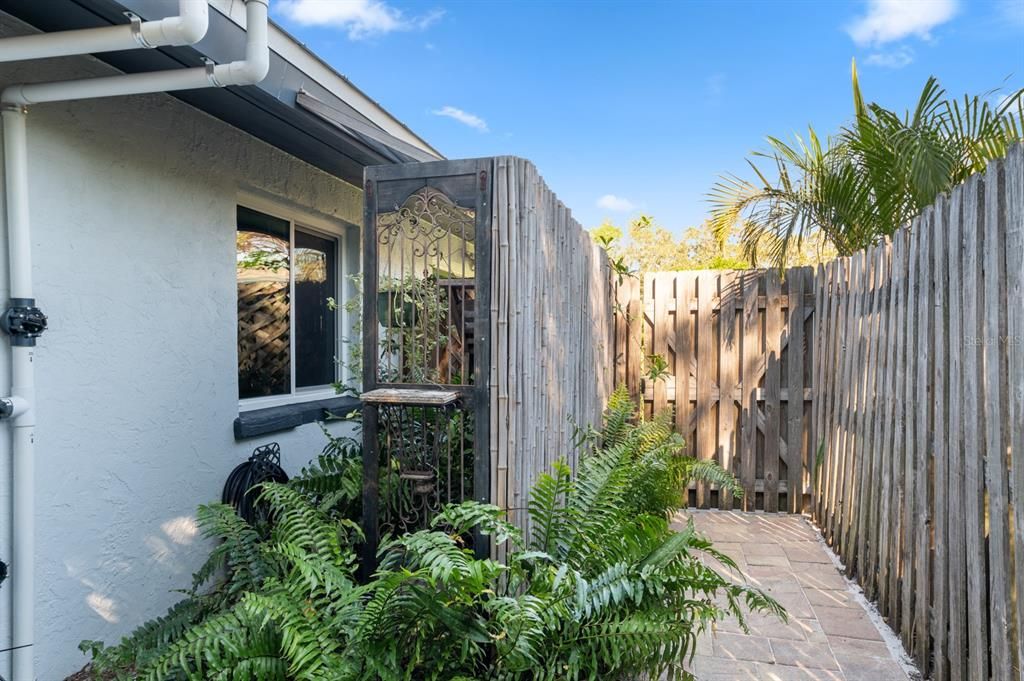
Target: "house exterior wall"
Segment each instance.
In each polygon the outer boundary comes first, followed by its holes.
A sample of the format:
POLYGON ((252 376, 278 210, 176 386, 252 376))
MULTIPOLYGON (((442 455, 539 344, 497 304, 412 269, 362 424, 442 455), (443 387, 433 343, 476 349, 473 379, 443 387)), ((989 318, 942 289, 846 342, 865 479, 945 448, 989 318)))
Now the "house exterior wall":
MULTIPOLYGON (((36 459, 36 605, 35 655, 39 680, 60 680, 86 663, 76 647, 81 639, 116 640, 175 601, 209 550, 193 525, 196 505, 218 499, 227 474, 260 443, 279 441, 286 470, 292 474, 319 451, 325 442, 316 424, 237 443, 231 426, 238 413, 236 339, 235 206, 240 191, 353 226, 361 221, 361 191, 165 95, 39 105, 30 109, 28 126, 33 265, 36 298, 51 322, 36 351, 37 400, 36 459)), ((110 69, 88 58, 0 65, 0 84, 106 74, 110 69)), ((10 443, 7 425, 0 423, 0 557, 10 561, 10 443)), ((0 589, 0 649, 9 646, 10 582, 0 589)), ((346 255, 353 267, 358 263, 358 229, 350 227, 346 255)), ((0 351, 0 385, 9 386, 10 354, 0 351)), ((7 299, 7 255, 0 254, 0 298, 7 299)), ((0 13, 0 36, 26 31, 0 13)), ((0 673, 9 680, 9 654, 1 654, 0 673)))

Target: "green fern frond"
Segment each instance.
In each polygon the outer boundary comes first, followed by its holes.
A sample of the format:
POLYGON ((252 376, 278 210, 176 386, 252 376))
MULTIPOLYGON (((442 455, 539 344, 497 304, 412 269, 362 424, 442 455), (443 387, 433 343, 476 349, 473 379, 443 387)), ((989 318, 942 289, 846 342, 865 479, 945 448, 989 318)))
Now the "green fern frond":
POLYGON ((743 493, 742 486, 732 473, 723 469, 713 459, 701 460, 686 458, 685 475, 687 481, 699 481, 716 485, 722 490, 730 492, 736 498, 742 497, 743 493))
POLYGON ((565 503, 574 488, 571 469, 561 460, 553 464, 553 474, 542 473, 531 490, 528 505, 531 529, 531 548, 553 555, 560 555, 567 549, 574 520, 571 511, 565 503))
POLYGON ((431 522, 431 527, 445 526, 453 535, 465 535, 475 528, 485 535, 490 535, 497 546, 510 540, 513 546, 520 547, 522 542, 520 530, 502 517, 506 513, 496 506, 472 501, 465 501, 461 503, 445 506, 442 510, 431 522))
POLYGON ((625 386, 621 385, 615 389, 610 397, 603 416, 603 426, 600 433, 600 438, 603 447, 612 447, 623 443, 626 436, 630 434, 630 426, 637 414, 637 406, 632 400, 625 386))

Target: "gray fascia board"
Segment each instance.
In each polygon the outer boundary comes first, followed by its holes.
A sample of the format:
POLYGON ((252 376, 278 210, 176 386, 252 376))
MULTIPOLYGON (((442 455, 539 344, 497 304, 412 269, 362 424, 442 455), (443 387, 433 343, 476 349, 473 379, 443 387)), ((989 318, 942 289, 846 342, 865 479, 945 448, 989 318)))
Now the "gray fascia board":
POLYGON ((353 116, 322 101, 303 90, 299 90, 296 96, 296 105, 325 120, 345 131, 351 133, 356 133, 376 141, 404 154, 410 161, 436 161, 440 158, 390 135, 380 129, 366 123, 353 116))

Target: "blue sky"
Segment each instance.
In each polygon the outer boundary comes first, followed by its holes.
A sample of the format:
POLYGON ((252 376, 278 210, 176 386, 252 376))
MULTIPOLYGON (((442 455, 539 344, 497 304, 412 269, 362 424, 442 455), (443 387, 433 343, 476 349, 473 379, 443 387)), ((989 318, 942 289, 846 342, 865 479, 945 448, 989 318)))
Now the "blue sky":
POLYGON ((1024 88, 1024 0, 941 0, 646 2, 479 2, 372 0, 279 0, 273 4, 273 18, 449 158, 513 154, 534 160, 550 186, 589 228, 607 218, 622 226, 642 210, 677 233, 707 216, 706 193, 721 172, 744 173, 748 152, 763 148, 765 135, 790 137, 812 123, 819 133, 833 132, 850 119, 850 60, 856 56, 865 98, 901 110, 913 105, 928 75, 936 75, 949 93, 958 95, 1024 88))

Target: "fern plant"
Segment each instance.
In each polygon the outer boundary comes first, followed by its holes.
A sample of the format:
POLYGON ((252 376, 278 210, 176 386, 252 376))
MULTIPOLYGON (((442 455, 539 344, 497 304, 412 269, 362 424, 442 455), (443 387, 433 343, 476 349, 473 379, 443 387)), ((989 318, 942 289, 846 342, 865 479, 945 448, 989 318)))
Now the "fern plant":
POLYGON ((215 544, 213 551, 195 575, 184 599, 170 608, 166 614, 142 625, 117 645, 109 647, 98 641, 84 641, 78 646, 92 657, 92 669, 96 678, 137 679, 289 679, 292 657, 302 661, 309 650, 296 644, 295 629, 277 624, 278 618, 294 625, 297 620, 285 618, 287 611, 330 593, 327 612, 333 612, 344 601, 336 597, 343 592, 357 593, 352 575, 355 558, 351 547, 361 534, 352 518, 358 517, 361 494, 361 449, 353 439, 333 437, 325 430, 329 442, 319 457, 286 484, 266 485, 260 499, 268 505, 274 526, 252 527, 239 517, 232 507, 218 503, 199 507, 196 520, 204 536, 215 544))
POLYGON ((94 654, 96 672, 115 671, 127 678, 163 681, 168 679, 386 681, 470 679, 510 680, 690 678, 684 668, 701 632, 725 616, 741 621, 746 610, 786 615, 778 604, 760 591, 720 575, 700 558, 705 554, 734 569, 735 564, 689 526, 677 532, 669 525, 689 479, 714 481, 740 494, 736 481, 715 465, 686 458, 665 414, 644 422, 623 390, 611 398, 602 430, 581 433, 579 467, 575 474, 562 462, 538 479, 529 498, 530 523, 525 533, 505 521, 499 508, 471 501, 445 507, 430 528, 386 540, 380 548, 378 569, 369 584, 356 584, 354 546, 360 530, 346 514, 355 503, 356 447, 336 447, 288 484, 267 484, 261 493, 275 523, 269 528, 250 528, 224 506, 203 507, 198 518, 206 534, 220 540, 185 599, 163 618, 147 624, 113 648, 82 642, 94 654), (476 559, 466 539, 474 528, 510 548, 507 563, 476 559))

